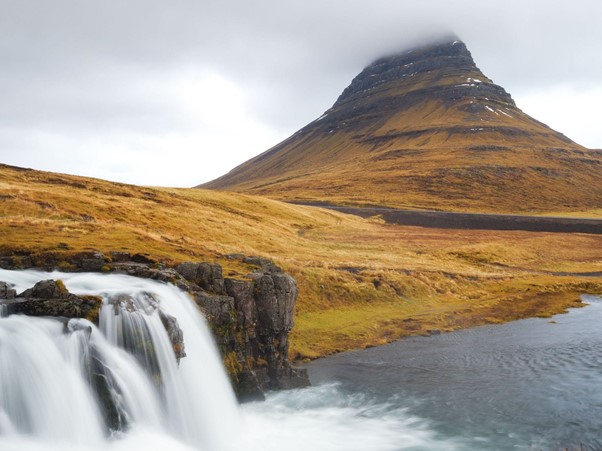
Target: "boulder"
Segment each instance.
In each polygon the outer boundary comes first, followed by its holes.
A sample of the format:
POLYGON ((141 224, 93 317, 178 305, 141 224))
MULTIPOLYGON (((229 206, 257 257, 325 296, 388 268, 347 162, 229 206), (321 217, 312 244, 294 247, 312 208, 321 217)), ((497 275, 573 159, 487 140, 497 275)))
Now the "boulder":
POLYGON ((73 318, 85 318, 97 324, 99 312, 102 301, 100 298, 92 296, 77 296, 68 292, 61 280, 45 280, 37 283, 31 288, 18 295, 11 303, 6 305, 7 310, 7 314, 24 314, 30 316, 43 316, 73 318))
POLYGON ((16 297, 16 291, 8 284, 4 282, 0 282, 0 299, 11 299, 16 297))

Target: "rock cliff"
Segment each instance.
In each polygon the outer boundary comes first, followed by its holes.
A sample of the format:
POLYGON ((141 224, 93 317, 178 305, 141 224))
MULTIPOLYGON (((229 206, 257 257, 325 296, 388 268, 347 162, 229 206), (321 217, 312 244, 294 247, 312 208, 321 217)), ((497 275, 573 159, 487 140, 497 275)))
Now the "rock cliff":
MULTIPOLYGON (((185 262, 171 268, 158 265, 142 256, 117 253, 108 256, 98 253, 73 255, 68 261, 74 271, 99 271, 120 273, 172 283, 187 291, 207 318, 235 390, 240 401, 263 399, 265 391, 301 387, 310 385, 306 372, 292 367, 288 359, 288 337, 293 325, 293 312, 298 293, 295 280, 270 261, 255 257, 233 256, 256 269, 244 279, 224 278, 220 264, 204 262, 185 262)), ((85 318, 97 323, 101 300, 95 297, 77 296, 68 292, 61 281, 44 280, 19 295, 6 283, 0 282, 0 302, 6 315, 18 313, 33 316, 49 316, 67 318, 85 318)), ((185 357, 185 341, 176 319, 160 311, 162 322, 172 343, 177 360, 185 357)), ((17 269, 35 267, 31 256, 0 257, 0 268, 17 269)), ((111 301, 117 310, 136 308, 126 299, 120 297, 111 301)), ((47 255, 43 269, 55 269, 55 262, 52 255, 47 255)), ((160 310, 160 306, 152 304, 152 295, 149 299, 150 305, 160 310)))
POLYGON ((196 303, 205 313, 214 331, 219 349, 224 356, 227 369, 233 378, 236 391, 242 400, 261 399, 265 390, 294 388, 309 385, 307 375, 303 370, 293 368, 288 361, 288 337, 293 325, 293 311, 298 292, 295 280, 267 259, 242 257, 245 263, 256 265, 257 269, 245 280, 224 278, 219 264, 184 262, 175 268, 189 283, 189 289, 196 303))

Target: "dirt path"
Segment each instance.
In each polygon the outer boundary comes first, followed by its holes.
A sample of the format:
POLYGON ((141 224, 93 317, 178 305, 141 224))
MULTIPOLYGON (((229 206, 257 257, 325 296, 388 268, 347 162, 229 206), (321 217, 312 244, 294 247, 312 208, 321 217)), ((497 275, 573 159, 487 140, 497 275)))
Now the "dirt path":
POLYGON ((516 230, 542 232, 602 234, 602 219, 555 217, 525 216, 519 215, 462 213, 410 210, 376 207, 356 207, 340 206, 323 203, 298 202, 294 204, 326 208, 363 217, 381 216, 387 223, 434 228, 464 229, 501 230, 516 230))

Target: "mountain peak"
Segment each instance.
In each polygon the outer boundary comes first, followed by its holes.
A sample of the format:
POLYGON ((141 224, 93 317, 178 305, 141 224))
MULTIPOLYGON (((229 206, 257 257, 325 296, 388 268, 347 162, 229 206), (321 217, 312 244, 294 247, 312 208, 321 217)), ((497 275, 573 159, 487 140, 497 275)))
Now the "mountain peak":
POLYGON ((353 79, 351 83, 343 92, 336 102, 335 106, 369 93, 379 86, 394 82, 406 82, 411 84, 421 76, 430 72, 437 72, 439 78, 453 76, 465 76, 466 81, 471 77, 479 79, 486 78, 476 65, 469 50, 463 42, 453 37, 452 39, 448 39, 413 48, 400 53, 380 58, 365 68, 353 79))

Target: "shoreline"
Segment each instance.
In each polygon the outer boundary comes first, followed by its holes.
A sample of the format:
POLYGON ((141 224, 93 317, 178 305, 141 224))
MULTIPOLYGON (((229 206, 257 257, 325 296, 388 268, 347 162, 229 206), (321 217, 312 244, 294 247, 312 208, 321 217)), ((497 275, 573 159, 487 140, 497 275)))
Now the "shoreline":
MULTIPOLYGON (((556 315, 568 313, 570 309, 587 307, 587 303, 583 302, 582 297, 586 295, 600 296, 599 293, 571 292, 542 293, 520 299, 516 296, 485 302, 480 306, 471 305, 461 309, 432 313, 425 311, 411 315, 402 314, 397 317, 377 320, 370 328, 373 333, 359 333, 360 338, 339 341, 325 340, 326 346, 312 348, 313 355, 303 355, 299 353, 299 343, 294 339, 299 339, 299 331, 293 327, 290 360, 299 367, 305 363, 345 352, 372 348, 392 343, 407 338, 421 336, 425 337, 478 327, 503 324, 524 319, 539 318, 546 319, 556 315)), ((384 312, 376 309, 371 311, 375 318, 384 317, 384 312)), ((324 331, 324 339, 331 338, 325 335, 332 335, 324 331)), ((303 314, 295 319, 303 321, 303 314)), ((317 322, 312 317, 311 322, 317 322)))

